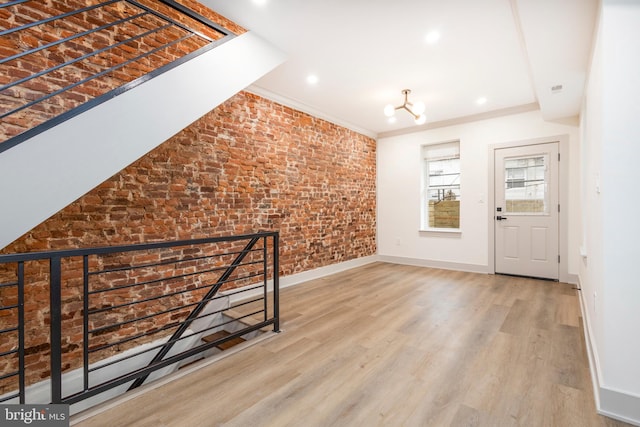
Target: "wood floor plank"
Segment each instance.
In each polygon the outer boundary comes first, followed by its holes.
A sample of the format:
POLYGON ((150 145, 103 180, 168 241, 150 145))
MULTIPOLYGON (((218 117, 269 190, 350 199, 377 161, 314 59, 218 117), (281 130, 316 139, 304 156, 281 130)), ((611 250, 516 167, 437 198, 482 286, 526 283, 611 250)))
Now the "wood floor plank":
POLYGON ((596 415, 576 291, 566 284, 505 276, 477 274, 381 263, 375 263, 281 290, 281 333, 190 374, 131 399, 83 421, 73 416, 72 424, 84 427, 278 426, 586 426, 625 426, 620 422, 596 415))
POLYGON ((478 411, 465 405, 460 405, 455 415, 450 427, 475 427, 480 425, 481 421, 481 413, 478 411))
POLYGON ((579 305, 577 304, 573 295, 559 295, 557 298, 557 303, 555 315, 555 322, 558 324, 576 327, 581 327, 581 315, 579 305))

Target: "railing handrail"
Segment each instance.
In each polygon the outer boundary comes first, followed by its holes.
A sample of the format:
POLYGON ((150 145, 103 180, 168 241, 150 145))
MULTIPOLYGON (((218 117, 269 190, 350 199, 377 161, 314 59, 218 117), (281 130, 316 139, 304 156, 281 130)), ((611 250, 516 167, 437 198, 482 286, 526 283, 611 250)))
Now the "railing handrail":
POLYGON ((211 243, 215 243, 244 240, 254 237, 273 237, 279 234, 277 231, 261 231, 256 233, 228 236, 229 237, 221 236, 215 237, 170 241, 166 241, 146 243, 138 243, 126 245, 109 246, 45 251, 38 251, 22 253, 8 254, 0 254, 0 263, 41 260, 51 258, 55 256, 60 257, 69 257, 99 254, 106 254, 112 252, 126 252, 157 249, 179 246, 197 245, 211 243))
MULTIPOLYGON (((202 54, 234 38, 236 34, 220 25, 183 5, 172 0, 155 0, 200 23, 210 28, 222 36, 220 39, 214 40, 198 31, 149 7, 135 0, 122 0, 189 32, 207 40, 208 44, 155 69, 133 80, 113 88, 102 94, 96 96, 57 115, 53 115, 44 121, 0 142, 0 153, 5 151, 37 135, 101 104, 202 54)), ((10 116, 68 91, 97 78, 120 69, 180 41, 178 39, 144 53, 129 60, 95 73, 73 84, 61 88, 48 94, 6 112, 2 116, 10 116)), ((22 29, 40 25, 49 21, 62 18, 114 2, 107 0, 101 3, 29 23, 22 26, 2 31, 8 34, 22 29)), ((19 79, 21 84, 32 79, 55 71, 63 66, 67 66, 88 58, 92 56, 90 53, 58 67, 49 67, 45 74, 35 72, 25 78, 19 79)), ((30 54, 48 47, 49 43, 3 59, 1 61, 10 61, 15 56, 30 54)), ((0 5, 2 8, 28 2, 22 0, 0 5)), ((91 34, 97 32, 101 27, 89 29, 86 33, 91 34)), ((116 43, 106 48, 111 49, 123 43, 116 43)), ((80 37, 83 33, 74 34, 71 38, 80 37)), ((62 43, 67 39, 63 39, 52 43, 55 44, 62 43)), ((5 88, 15 86, 14 82, 10 82, 5 88)))
POLYGON ((208 26, 225 35, 234 35, 231 31, 218 24, 196 12, 181 4, 173 0, 157 0, 163 3, 204 24, 208 26))

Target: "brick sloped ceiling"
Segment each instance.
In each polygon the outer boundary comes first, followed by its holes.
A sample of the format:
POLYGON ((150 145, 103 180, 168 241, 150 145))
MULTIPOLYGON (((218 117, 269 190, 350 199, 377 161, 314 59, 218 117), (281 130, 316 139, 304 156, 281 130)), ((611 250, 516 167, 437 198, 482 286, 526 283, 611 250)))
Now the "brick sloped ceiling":
POLYGON ((250 31, 220 46, 94 108, 22 143, 0 154, 0 197, 2 204, 0 223, 0 249, 4 247, 165 141, 214 108, 258 79, 284 61, 286 55, 250 31))

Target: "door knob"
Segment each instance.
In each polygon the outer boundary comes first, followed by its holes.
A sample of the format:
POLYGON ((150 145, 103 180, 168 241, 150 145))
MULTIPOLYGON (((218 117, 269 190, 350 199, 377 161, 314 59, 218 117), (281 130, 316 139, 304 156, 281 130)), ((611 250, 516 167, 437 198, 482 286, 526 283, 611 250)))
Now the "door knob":
POLYGON ((496 216, 496 220, 500 221, 505 220, 507 220, 507 217, 500 216, 496 216))

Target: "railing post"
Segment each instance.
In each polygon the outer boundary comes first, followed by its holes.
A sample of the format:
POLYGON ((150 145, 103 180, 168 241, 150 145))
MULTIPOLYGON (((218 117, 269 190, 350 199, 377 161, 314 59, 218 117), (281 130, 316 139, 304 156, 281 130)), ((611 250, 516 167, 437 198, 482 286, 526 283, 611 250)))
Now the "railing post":
POLYGON ((268 236, 264 236, 262 240, 263 242, 263 266, 262 264, 263 272, 263 300, 264 298, 263 308, 264 312, 263 321, 267 322, 268 318, 268 236))
POLYGON ((88 255, 83 255, 83 308, 84 312, 83 321, 83 389, 88 391, 89 387, 89 307, 89 259, 88 255))
POLYGON ((24 298, 24 261, 20 261, 18 264, 18 335, 19 379, 19 404, 26 404, 26 383, 25 378, 26 374, 25 367, 25 321, 24 298))
POLYGON ((273 237, 273 245, 274 255, 273 262, 273 287, 274 309, 274 332, 280 332, 280 328, 279 309, 279 234, 280 233, 276 232, 273 237))
POLYGON ((50 348, 51 352, 50 357, 51 381, 51 397, 52 403, 60 403, 62 399, 62 395, 61 372, 62 368, 61 341, 62 337, 61 330, 61 256, 54 256, 50 258, 50 348))

